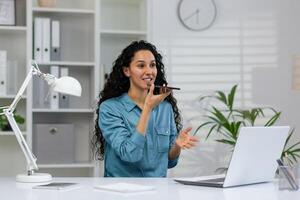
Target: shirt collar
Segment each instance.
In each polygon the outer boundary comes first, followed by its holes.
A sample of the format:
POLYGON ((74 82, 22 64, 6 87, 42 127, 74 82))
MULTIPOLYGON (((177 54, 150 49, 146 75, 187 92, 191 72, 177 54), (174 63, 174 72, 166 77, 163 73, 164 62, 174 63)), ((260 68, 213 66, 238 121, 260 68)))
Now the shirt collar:
POLYGON ((134 109, 137 105, 135 103, 128 95, 128 93, 124 93, 120 98, 121 101, 125 107, 125 108, 127 111, 128 112, 129 112, 134 109))

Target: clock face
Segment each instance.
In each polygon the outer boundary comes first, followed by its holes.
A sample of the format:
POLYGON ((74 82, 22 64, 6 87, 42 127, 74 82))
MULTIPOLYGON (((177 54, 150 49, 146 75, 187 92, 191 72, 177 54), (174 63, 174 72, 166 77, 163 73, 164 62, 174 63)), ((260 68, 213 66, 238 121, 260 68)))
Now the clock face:
POLYGON ((212 25, 216 18, 216 13, 217 11, 216 6, 214 0, 181 0, 178 5, 178 15, 179 19, 184 26, 189 29, 195 31, 199 31, 204 30, 208 28, 212 25))

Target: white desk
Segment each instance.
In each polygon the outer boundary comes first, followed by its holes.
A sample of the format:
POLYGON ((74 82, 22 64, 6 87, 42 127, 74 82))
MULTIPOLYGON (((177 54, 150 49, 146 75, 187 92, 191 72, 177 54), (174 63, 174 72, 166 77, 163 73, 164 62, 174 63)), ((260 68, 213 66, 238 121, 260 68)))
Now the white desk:
POLYGON ((69 182, 75 182, 80 184, 80 188, 68 190, 50 190, 32 189, 30 184, 18 183, 15 182, 15 178, 0 178, 0 199, 3 200, 55 200, 75 200, 79 199, 88 200, 137 200, 195 200, 265 200, 300 200, 300 190, 295 192, 279 191, 277 183, 268 183, 224 189, 194 186, 187 186, 176 183, 171 179, 157 178, 77 178, 55 178, 54 181, 69 182), (93 185, 114 183, 116 182, 124 182, 153 186, 157 189, 153 191, 125 194, 94 189, 93 185))

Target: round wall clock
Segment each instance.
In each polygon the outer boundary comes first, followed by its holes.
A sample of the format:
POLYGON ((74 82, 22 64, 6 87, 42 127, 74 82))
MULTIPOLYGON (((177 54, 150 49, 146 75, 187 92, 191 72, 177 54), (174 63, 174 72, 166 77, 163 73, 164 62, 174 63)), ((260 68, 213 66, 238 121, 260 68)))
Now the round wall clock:
POLYGON ((215 4, 214 0, 180 0, 178 4, 177 13, 179 19, 183 26, 190 30, 197 31, 201 31, 206 29, 210 27, 214 22, 216 18, 217 12, 216 4, 215 4))

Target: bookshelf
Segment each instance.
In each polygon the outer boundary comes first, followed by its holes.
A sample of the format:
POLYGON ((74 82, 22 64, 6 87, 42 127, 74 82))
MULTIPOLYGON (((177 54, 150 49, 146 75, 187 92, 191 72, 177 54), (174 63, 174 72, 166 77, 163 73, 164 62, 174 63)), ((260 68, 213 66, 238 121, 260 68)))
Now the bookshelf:
MULTIPOLYGON (((18 89, 22 83, 29 68, 28 61, 34 57, 34 19, 37 17, 60 21, 60 38, 61 44, 60 49, 61 55, 59 60, 41 61, 37 63, 43 72, 50 73, 51 66, 66 67, 69 71, 69 75, 75 77, 82 85, 82 97, 69 97, 69 108, 52 109, 48 107, 37 107, 35 100, 37 96, 35 85, 32 81, 17 108, 18 113, 25 117, 26 123, 21 128, 30 147, 36 156, 37 133, 35 126, 39 124, 74 124, 74 162, 61 163, 45 162, 41 163, 37 160, 41 172, 47 172, 55 176, 102 176, 101 170, 102 162, 95 162, 92 157, 90 142, 94 128, 94 112, 99 92, 104 83, 104 74, 109 72, 116 57, 122 49, 134 40, 149 39, 148 28, 148 0, 59 0, 54 8, 38 7, 37 0, 16 0, 16 26, 0 26, 0 50, 6 50, 8 59, 17 62, 16 88, 18 89)), ((6 163, 10 163, 14 160, 19 160, 18 167, 11 170, 7 167, 4 171, 0 172, 0 176, 14 175, 25 170, 25 160, 20 149, 13 137, 13 132, 0 132, 0 138, 13 138, 0 140, 0 159, 6 163), (15 151, 10 155, 6 154, 8 146, 15 151)), ((14 97, 15 93, 0 95, 0 106, 9 104, 14 97)))
POLYGON ((100 74, 102 86, 104 82, 104 75, 111 71, 112 63, 121 52, 121 50, 135 40, 145 39, 149 39, 148 34, 147 16, 148 16, 148 0, 100 0, 100 24, 99 28, 100 40, 100 66, 101 71, 100 74))
MULTIPOLYGON (((74 132, 68 137, 71 141, 73 150, 72 159, 68 158, 62 163, 55 163, 44 158, 42 163, 38 163, 41 172, 49 172, 56 177, 62 174, 66 174, 65 170, 69 171, 68 176, 73 173, 82 176, 94 176, 95 166, 90 149, 90 139, 92 135, 94 123, 94 110, 93 106, 95 101, 96 93, 99 87, 96 83, 94 74, 98 71, 98 66, 95 59, 96 55, 95 46, 95 21, 97 21, 95 13, 95 6, 96 0, 78 1, 79 0, 71 1, 65 0, 57 1, 56 7, 49 8, 43 7, 38 7, 37 1, 32 1, 31 14, 32 22, 36 18, 46 18, 59 21, 60 25, 60 60, 54 60, 37 62, 42 72, 51 73, 51 66, 58 66, 60 70, 63 67, 68 69, 69 75, 77 79, 82 84, 82 95, 80 98, 69 96, 68 108, 36 107, 36 105, 30 105, 32 120, 32 144, 33 152, 38 156, 43 154, 38 143, 43 140, 36 139, 42 136, 36 127, 40 125, 50 125, 54 127, 58 125, 65 125, 72 124, 74 132)), ((35 95, 36 90, 33 86, 31 97, 34 103, 37 95, 35 95)), ((67 139, 63 139, 66 146, 70 146, 67 139)), ((62 138, 63 133, 58 132, 57 136, 62 138)), ((56 152, 62 156, 65 152, 56 152)), ((65 151, 70 151, 70 148, 65 151)))
MULTIPOLYGON (((17 90, 21 85, 26 75, 26 67, 29 47, 27 42, 29 27, 27 21, 27 1, 23 0, 15 0, 15 26, 0 25, 0 51, 5 51, 7 56, 6 71, 11 76, 6 76, 5 85, 7 91, 0 94, 0 105, 3 106, 9 105, 14 98, 17 90)), ((18 144, 13 132, 11 131, 4 131, 0 130, 0 161, 6 165, 1 167, 0 176, 14 176, 18 172, 24 171, 25 163, 25 159, 18 144)), ((30 110, 27 106, 27 95, 25 94, 19 103, 16 109, 18 114, 27 119, 27 114, 30 110)), ((21 132, 27 136, 28 123, 20 125, 21 132)))

